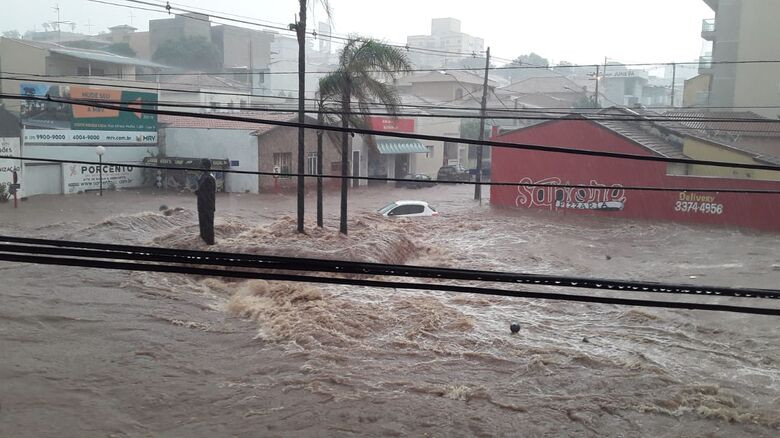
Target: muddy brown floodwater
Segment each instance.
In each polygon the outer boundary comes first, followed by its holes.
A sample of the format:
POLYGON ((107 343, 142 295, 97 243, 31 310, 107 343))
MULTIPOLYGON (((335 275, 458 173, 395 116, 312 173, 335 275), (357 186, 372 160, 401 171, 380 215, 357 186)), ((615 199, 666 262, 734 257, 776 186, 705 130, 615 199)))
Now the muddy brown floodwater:
MULTIPOLYGON (((394 436, 767 436, 780 435, 780 318, 638 308, 412 291, 249 281, 3 263, 0 267, 0 437, 164 436, 169 437, 390 435, 394 436), (510 335, 509 324, 516 321, 523 327, 518 335, 510 335)), ((336 194, 327 195, 326 229, 294 234, 294 197, 280 195, 235 195, 218 197, 217 249, 256 253, 719 285, 776 288, 780 285, 780 236, 745 231, 495 210, 470 201, 470 186, 415 190, 363 189, 352 194, 349 238, 337 235, 336 194), (434 218, 384 220, 374 214, 385 202, 405 198, 430 200, 443 214, 434 218)), ((0 204, 3 234, 200 249, 192 196, 117 191, 100 198, 90 195, 38 197, 22 203, 18 211, 0 204)), ((740 304, 778 307, 778 302, 748 300, 740 304)), ((308 216, 313 218, 314 199, 307 198, 308 216)), ((696 297, 661 297, 694 301, 696 297)))

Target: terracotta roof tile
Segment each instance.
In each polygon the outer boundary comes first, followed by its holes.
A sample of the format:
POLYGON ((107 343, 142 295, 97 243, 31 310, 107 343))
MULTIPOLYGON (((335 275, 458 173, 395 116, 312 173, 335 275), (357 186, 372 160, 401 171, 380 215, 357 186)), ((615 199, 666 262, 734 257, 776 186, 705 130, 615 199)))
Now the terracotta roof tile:
MULTIPOLYGON (((166 128, 218 129, 250 130, 257 134, 262 134, 274 128, 276 125, 263 124, 260 122, 238 121, 196 117, 182 116, 158 115, 158 123, 166 128)), ((271 113, 244 112, 240 113, 218 113, 216 114, 246 118, 277 121, 293 121, 297 119, 297 115, 290 113, 271 113)))

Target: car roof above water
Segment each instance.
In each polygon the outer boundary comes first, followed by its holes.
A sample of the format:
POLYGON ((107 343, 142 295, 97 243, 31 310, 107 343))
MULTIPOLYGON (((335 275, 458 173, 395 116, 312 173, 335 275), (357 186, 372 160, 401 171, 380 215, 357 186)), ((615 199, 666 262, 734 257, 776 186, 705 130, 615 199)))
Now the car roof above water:
POLYGON ((394 204, 401 205, 423 205, 427 206, 429 204, 428 203, 424 201, 412 200, 399 200, 394 202, 396 203, 394 204))

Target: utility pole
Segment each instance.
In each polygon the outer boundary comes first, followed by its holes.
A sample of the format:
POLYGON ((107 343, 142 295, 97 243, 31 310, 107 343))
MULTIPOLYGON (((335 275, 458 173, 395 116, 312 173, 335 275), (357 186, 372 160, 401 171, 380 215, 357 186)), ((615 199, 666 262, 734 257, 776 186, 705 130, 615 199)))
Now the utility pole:
POLYGON ((600 70, 600 66, 596 64, 595 87, 595 107, 599 109, 599 92, 600 70))
MULTIPOLYGON (((319 129, 317 132, 317 156, 316 171, 318 175, 317 178, 317 226, 322 229, 323 226, 323 177, 322 179, 323 169, 322 163, 323 155, 323 130, 319 129)), ((319 92, 317 93, 318 105, 318 123, 320 126, 324 125, 324 116, 323 112, 324 100, 319 92)))
POLYGON ((61 42, 61 30, 60 25, 61 27, 60 13, 60 9, 58 4, 55 4, 55 5, 52 9, 56 11, 57 15, 57 20, 56 22, 57 26, 58 38, 58 42, 61 42))
MULTIPOLYGON (((490 47, 488 47, 486 51, 486 62, 484 75, 483 92, 481 107, 480 129, 478 138, 480 142, 484 141, 484 136, 486 113, 488 90, 488 86, 490 62, 490 47)), ((476 156, 477 161, 476 166, 476 181, 474 199, 481 202, 481 187, 483 146, 481 145, 477 145, 476 156)))
POLYGON ((675 94, 676 72, 676 63, 672 63, 672 75, 671 96, 671 107, 675 107, 675 94))
POLYGON ((304 174, 305 170, 304 164, 305 156, 305 132, 302 126, 305 122, 305 78, 306 34, 307 6, 308 2, 305 0, 299 0, 300 9, 298 19, 295 26, 299 48, 298 53, 298 92, 299 96, 298 115, 298 121, 301 126, 298 127, 298 164, 297 168, 298 172, 297 181, 297 233, 305 233, 304 224, 305 182, 304 174))

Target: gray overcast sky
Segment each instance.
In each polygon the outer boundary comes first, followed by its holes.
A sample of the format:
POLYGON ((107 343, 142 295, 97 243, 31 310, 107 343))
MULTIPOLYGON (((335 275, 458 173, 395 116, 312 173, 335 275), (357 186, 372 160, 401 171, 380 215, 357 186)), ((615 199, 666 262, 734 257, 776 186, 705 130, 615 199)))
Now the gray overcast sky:
MULTIPOLYGON (((404 44, 407 35, 429 34, 431 17, 453 17, 462 20, 462 31, 483 38, 497 57, 510 58, 533 51, 557 62, 563 60, 578 63, 602 63, 605 56, 624 62, 650 62, 691 61, 699 56, 702 46, 700 35, 701 20, 715 15, 702 0, 473 0, 330 0, 333 10, 334 33, 358 33, 404 44)), ((0 17, 0 31, 15 29, 23 32, 36 26, 41 31, 43 22, 56 20, 56 13, 52 8, 57 2, 61 10, 60 20, 76 22, 78 32, 88 32, 87 24, 91 24, 93 34, 110 26, 130 23, 131 9, 79 0, 3 0, 4 12, 0 17)), ((178 4, 215 10, 280 23, 290 23, 297 10, 297 0, 181 0, 178 4)), ((144 31, 150 18, 164 18, 166 14, 132 10, 132 24, 144 31)), ((325 15, 317 10, 314 17, 320 21, 325 15)), ((121 0, 107 0, 114 3, 131 4, 121 0)), ((148 0, 163 4, 164 0, 148 0)))

